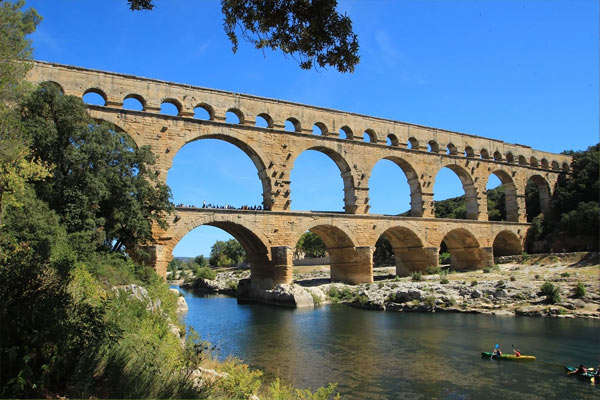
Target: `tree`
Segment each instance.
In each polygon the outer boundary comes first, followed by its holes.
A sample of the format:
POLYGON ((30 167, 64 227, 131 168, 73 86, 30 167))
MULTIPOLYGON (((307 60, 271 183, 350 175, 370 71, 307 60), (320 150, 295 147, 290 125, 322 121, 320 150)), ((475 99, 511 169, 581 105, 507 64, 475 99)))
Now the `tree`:
MULTIPOLYGON (((337 0, 220 0, 224 17, 224 29, 232 44, 234 54, 238 48, 238 35, 240 35, 257 49, 279 50, 297 60, 302 69, 309 69, 318 64, 321 67, 331 66, 342 72, 352 72, 359 61, 357 35, 353 33, 352 22, 348 16, 339 14, 336 10, 337 0)), ((154 6, 153 0, 128 0, 131 11, 152 10, 154 6)))
POLYGON ((386 236, 382 235, 378 239, 375 246, 375 250, 373 254, 373 261, 375 265, 391 264, 392 260, 393 255, 394 256, 392 247, 389 241, 386 236))
POLYGON ((311 232, 306 232, 302 234, 296 245, 296 250, 304 253, 306 257, 324 257, 326 252, 326 247, 324 243, 320 237, 316 234, 311 232))
POLYGON ((159 182, 150 167, 154 162, 154 157, 148 147, 138 148, 128 135, 116 131, 114 127, 106 123, 98 124, 89 117, 82 99, 63 95, 54 84, 45 83, 22 103, 21 110, 23 123, 30 137, 33 156, 52 165, 52 175, 35 183, 37 195, 56 211, 74 241, 82 250, 93 251, 99 248, 112 251, 121 251, 125 245, 129 254, 138 253, 138 247, 152 239, 152 222, 166 228, 165 216, 173 209, 170 200, 170 189, 164 184, 159 182))
POLYGON ((246 254, 239 242, 233 238, 227 241, 216 241, 211 248, 210 258, 209 259, 210 265, 218 267, 222 267, 238 265, 244 261, 246 254))
POLYGON ((33 8, 21 12, 24 1, 13 3, 0 1, 0 223, 2 219, 2 211, 8 205, 18 205, 16 199, 23 195, 27 181, 44 178, 48 175, 48 170, 45 164, 32 157, 19 115, 14 109, 14 105, 17 99, 24 95, 28 87, 23 81, 29 66, 23 61, 30 58, 32 52, 30 42, 25 36, 34 31, 41 18, 33 8))

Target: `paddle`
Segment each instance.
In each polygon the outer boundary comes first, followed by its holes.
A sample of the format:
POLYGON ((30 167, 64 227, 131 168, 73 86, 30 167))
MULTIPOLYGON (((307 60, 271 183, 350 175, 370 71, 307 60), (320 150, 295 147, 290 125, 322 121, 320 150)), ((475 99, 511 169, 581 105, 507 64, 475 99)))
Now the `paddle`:
POLYGON ((515 348, 514 344, 511 344, 512 347, 514 352, 515 352, 515 355, 519 356, 520 356, 520 351, 519 349, 515 349, 515 348), (518 355, 517 354, 518 352, 518 355))

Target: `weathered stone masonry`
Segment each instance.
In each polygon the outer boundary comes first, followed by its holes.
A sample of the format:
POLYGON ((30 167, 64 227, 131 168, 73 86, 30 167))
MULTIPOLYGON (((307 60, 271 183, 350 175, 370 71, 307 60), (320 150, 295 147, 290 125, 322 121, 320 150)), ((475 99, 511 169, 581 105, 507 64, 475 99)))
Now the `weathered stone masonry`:
POLYGON ((533 150, 529 147, 466 134, 294 103, 52 63, 35 62, 27 78, 34 83, 50 81, 59 85, 65 94, 81 97, 90 92, 99 94, 105 100, 105 106, 89 106, 90 114, 96 119, 110 122, 131 136, 139 146, 149 145, 157 158, 156 173, 165 181, 175 155, 186 143, 205 138, 223 139, 243 150, 253 161, 263 188, 263 206, 271 211, 215 210, 180 208, 167 231, 156 230, 155 242, 151 247, 157 271, 164 276, 173 248, 183 236, 196 227, 205 224, 220 227, 238 239, 245 249, 251 264, 253 281, 266 287, 291 280, 292 251, 300 235, 308 229, 322 236, 331 257, 331 279, 355 283, 372 281, 372 253, 378 236, 385 233, 393 246, 399 276, 437 264, 437 254, 442 240, 449 247, 453 268, 474 268, 493 263, 493 256, 521 252, 527 225, 525 211, 525 186, 530 179, 538 185, 543 213, 548 213, 551 192, 559 175, 569 171, 571 157, 533 150), (329 156, 337 165, 344 183, 344 213, 291 212, 290 174, 296 158, 305 150, 317 150, 329 156), (404 171, 411 190, 411 217, 369 215, 369 180, 372 168, 381 159, 391 160, 404 171), (442 167, 448 167, 459 176, 466 194, 468 220, 434 220, 433 195, 434 178, 442 167), (501 180, 506 194, 507 222, 488 222, 486 185, 492 173, 501 180), (123 100, 134 97, 143 105, 143 111, 124 110, 123 100), (160 114, 161 103, 175 104, 178 116, 160 114), (210 115, 208 120, 194 119, 194 109, 203 108, 210 115), (239 119, 239 124, 225 123, 226 112, 233 112, 239 119), (263 117, 268 128, 255 127, 256 117, 263 117), (283 130, 287 120, 293 124, 295 132, 283 130), (321 130, 321 135, 312 134, 314 124, 321 130), (362 141, 366 132, 369 142, 362 141))

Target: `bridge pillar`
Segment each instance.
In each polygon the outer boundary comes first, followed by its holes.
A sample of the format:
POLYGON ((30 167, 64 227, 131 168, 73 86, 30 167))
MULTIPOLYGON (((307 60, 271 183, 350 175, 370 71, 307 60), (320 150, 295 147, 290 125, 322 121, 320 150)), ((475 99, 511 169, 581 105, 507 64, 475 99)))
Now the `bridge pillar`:
POLYGON ((252 283, 257 285, 263 289, 269 289, 278 284, 292 283, 293 265, 293 249, 287 246, 275 246, 271 248, 271 262, 262 258, 258 259, 247 259, 251 266, 251 279, 252 283))
POLYGON ((435 218, 435 211, 433 199, 433 192, 424 192, 421 194, 422 198, 422 206, 423 212, 422 217, 427 218, 435 218))
POLYGON ((141 259, 134 259, 136 262, 148 265, 153 267, 157 274, 164 279, 166 279, 166 275, 168 264, 172 261, 173 257, 171 250, 168 246, 161 244, 153 244, 155 245, 146 246, 144 249, 148 255, 147 258, 141 259))
POLYGON ((472 270, 488 266, 493 265, 494 261, 493 256, 493 247, 465 247, 463 248, 457 248, 449 249, 451 257, 451 267, 456 270, 472 270))
MULTIPOLYGON (((516 222, 526 223, 527 221, 526 204, 526 196, 523 194, 516 195, 517 208, 516 213, 517 218, 516 222)), ((507 211, 507 216, 508 214, 508 209, 507 211)))
POLYGON ((411 248, 404 247, 402 248, 393 248, 393 250, 396 262, 396 276, 407 276, 414 271, 423 271, 429 266, 439 266, 439 247, 431 247, 425 248, 421 247, 411 248))
POLYGON ((369 283, 373 283, 373 248, 369 246, 362 246, 360 247, 351 247, 328 249, 331 261, 331 280, 343 282, 350 284, 369 283))

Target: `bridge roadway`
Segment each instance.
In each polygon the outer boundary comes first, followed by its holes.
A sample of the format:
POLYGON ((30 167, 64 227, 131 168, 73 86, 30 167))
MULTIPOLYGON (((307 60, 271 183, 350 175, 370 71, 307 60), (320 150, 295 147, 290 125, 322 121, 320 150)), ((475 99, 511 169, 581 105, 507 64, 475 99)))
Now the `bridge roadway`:
POLYGON ((437 266, 439 249, 443 240, 446 244, 451 256, 451 265, 455 270, 474 269, 494 264, 494 256, 521 254, 528 224, 515 222, 495 222, 472 220, 459 220, 367 214, 350 214, 330 212, 267 211, 182 207, 177 207, 176 212, 170 219, 170 228, 156 232, 157 242, 152 248, 158 273, 165 276, 168 263, 172 260, 172 250, 185 235, 197 227, 204 225, 215 226, 229 233, 240 242, 247 254, 247 260, 250 264, 252 280, 263 287, 270 287, 278 283, 288 283, 292 282, 293 252, 299 237, 307 230, 316 233, 323 239, 331 260, 331 280, 355 284, 373 281, 373 253, 376 241, 384 233, 392 245, 396 261, 396 274, 404 277, 412 271, 422 270, 431 265, 437 266))

